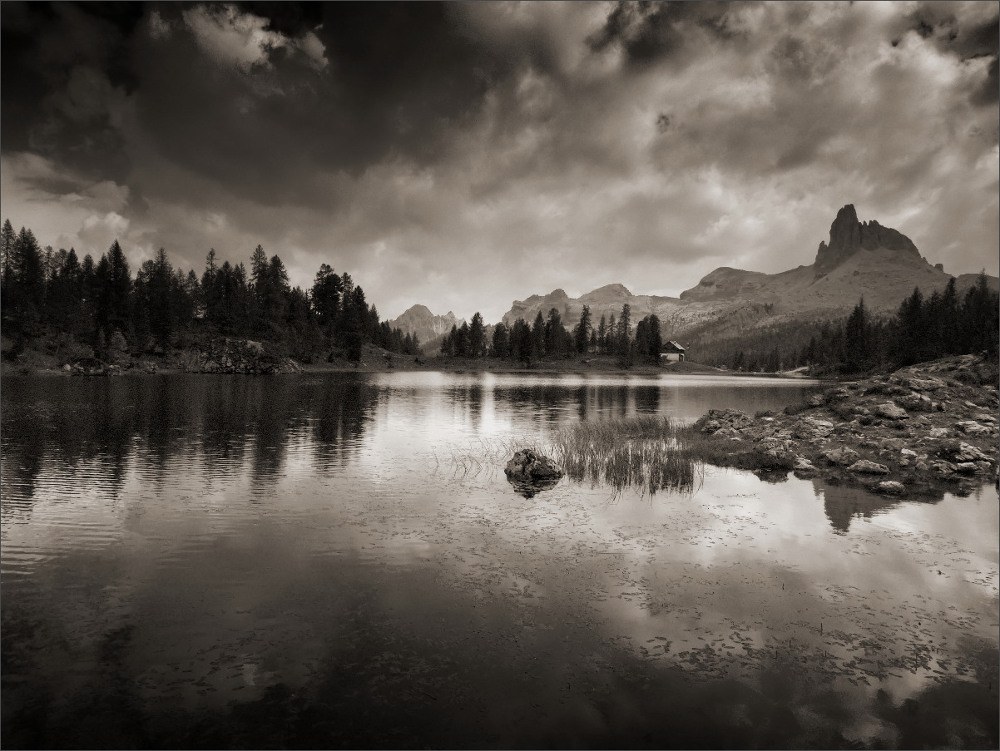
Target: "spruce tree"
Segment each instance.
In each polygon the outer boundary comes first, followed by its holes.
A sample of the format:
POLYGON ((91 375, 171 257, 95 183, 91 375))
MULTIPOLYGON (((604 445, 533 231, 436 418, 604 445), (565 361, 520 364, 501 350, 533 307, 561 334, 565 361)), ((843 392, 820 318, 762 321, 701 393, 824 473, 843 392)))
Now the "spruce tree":
POLYGON ((502 321, 494 328, 492 340, 492 356, 496 358, 505 359, 510 356, 510 335, 507 327, 502 321))
POLYGON ((481 314, 477 311, 474 315, 469 330, 469 342, 468 347, 470 357, 477 358, 483 355, 486 347, 485 330, 481 314))
POLYGON ((649 316, 648 323, 648 335, 649 339, 648 356, 650 362, 655 365, 658 365, 660 361, 660 354, 663 344, 659 318, 654 314, 649 316))
POLYGON ((584 305, 581 314, 580 320, 574 331, 574 341, 576 352, 580 354, 586 354, 589 346, 592 334, 591 317, 590 309, 588 305, 584 305))
POLYGON ((539 310, 531 328, 531 351, 530 355, 532 359, 539 359, 544 355, 546 339, 545 334, 545 322, 539 310))
POLYGON ((106 254, 102 255, 97 267, 95 277, 97 288, 97 324, 105 332, 105 341, 110 342, 112 334, 116 331, 120 331, 124 334, 130 330, 129 319, 132 307, 131 302, 132 282, 128 262, 120 245, 116 239, 106 254))

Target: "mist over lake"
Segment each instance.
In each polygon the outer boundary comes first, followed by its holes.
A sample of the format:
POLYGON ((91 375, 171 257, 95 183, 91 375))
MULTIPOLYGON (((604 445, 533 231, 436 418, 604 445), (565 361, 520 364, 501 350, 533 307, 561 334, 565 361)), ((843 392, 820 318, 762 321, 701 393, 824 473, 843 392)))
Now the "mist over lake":
POLYGON ((648 414, 690 423, 710 407, 759 412, 798 403, 819 387, 814 382, 710 377, 399 373, 257 377, 173 375, 103 379, 4 377, 2 485, 3 734, 5 747, 688 747, 990 746, 996 743, 998 560, 997 491, 988 483, 969 495, 920 504, 794 477, 771 483, 749 472, 703 467, 693 491, 648 493, 567 479, 529 499, 518 494, 503 475, 503 446, 544 441, 561 427, 648 414))

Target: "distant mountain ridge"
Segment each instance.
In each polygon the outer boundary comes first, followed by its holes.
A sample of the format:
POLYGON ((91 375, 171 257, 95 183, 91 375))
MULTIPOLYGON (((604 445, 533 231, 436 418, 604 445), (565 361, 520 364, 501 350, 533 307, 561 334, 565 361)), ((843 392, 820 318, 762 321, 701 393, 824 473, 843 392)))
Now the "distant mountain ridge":
MULTIPOLYGON (((544 318, 555 307, 567 328, 577 325, 584 305, 589 306, 593 327, 597 327, 602 316, 619 318, 623 304, 630 304, 632 327, 646 315, 657 314, 666 338, 677 339, 684 345, 740 335, 774 325, 834 319, 846 316, 863 296, 867 309, 890 314, 918 286, 925 296, 944 288, 952 276, 944 271, 942 264, 929 264, 909 237, 876 221, 861 222, 852 203, 840 209, 830 227, 829 240, 820 242, 813 264, 773 274, 725 267, 718 267, 678 297, 635 294, 621 283, 608 284, 574 298, 560 287, 547 294, 534 294, 523 300, 515 300, 500 320, 509 327, 520 317, 530 324, 540 312, 544 318)), ((418 335, 426 353, 436 353, 444 334, 463 323, 452 314, 437 317, 424 305, 415 305, 389 324, 418 335)), ((977 282, 977 274, 964 274, 954 278, 960 295, 977 282)), ((998 288, 998 277, 988 277, 992 290, 998 288)))
MULTIPOLYGON (((923 258, 912 240, 897 230, 880 225, 877 221, 860 222, 853 204, 842 207, 830 227, 829 240, 821 242, 813 264, 774 274, 723 267, 711 271, 695 286, 676 297, 634 294, 621 284, 609 284, 572 299, 563 289, 514 301, 502 321, 511 326, 518 317, 531 323, 539 312, 545 317, 555 307, 568 327, 577 324, 584 304, 589 306, 595 327, 602 316, 620 316, 622 304, 629 303, 633 327, 645 315, 656 314, 671 337, 712 336, 796 320, 819 320, 847 315, 862 296, 868 309, 891 313, 918 286, 925 295, 944 288, 952 276, 923 258)), ((957 288, 961 294, 976 282, 977 274, 966 274, 956 277, 957 288)), ((989 277, 994 290, 997 286, 997 277, 989 277)))
POLYGON ((457 319, 452 310, 443 315, 435 315, 427 306, 420 304, 415 304, 398 317, 389 322, 390 328, 399 328, 404 334, 416 335, 424 352, 431 352, 435 342, 439 347, 441 338, 451 330, 452 326, 461 326, 463 319, 457 319))

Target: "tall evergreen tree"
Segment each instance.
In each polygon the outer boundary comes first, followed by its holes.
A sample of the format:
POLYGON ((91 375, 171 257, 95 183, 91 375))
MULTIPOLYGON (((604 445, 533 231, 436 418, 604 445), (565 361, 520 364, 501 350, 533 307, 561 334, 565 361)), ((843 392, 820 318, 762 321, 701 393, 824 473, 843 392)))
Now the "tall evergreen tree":
POLYGON ((655 314, 648 316, 648 334, 649 340, 647 353, 649 362, 655 365, 659 365, 660 361, 660 355, 663 345, 660 322, 657 316, 655 314))
POLYGON ((106 254, 102 255, 96 270, 97 300, 97 323, 108 342, 115 330, 124 334, 129 332, 129 315, 131 311, 131 296, 132 282, 128 262, 120 245, 116 239, 106 254))
POLYGON ((521 362, 530 363, 534 353, 535 347, 534 335, 532 329, 522 318, 518 318, 515 322, 511 330, 510 341, 511 355, 521 362))
POLYGON ((458 335, 458 329, 456 324, 453 325, 449 333, 443 338, 441 346, 441 354, 450 357, 456 356, 456 350, 455 346, 458 335))
POLYGON ((5 219, 0 232, 0 274, 2 274, 2 295, 6 296, 7 285, 13 275, 13 270, 15 247, 17 240, 17 235, 9 219, 5 219))
POLYGON ((584 305, 582 310, 580 319, 574 331, 574 343, 576 352, 580 354, 586 354, 590 343, 592 333, 591 316, 589 305, 584 305))
POLYGON ((486 339, 485 330, 481 314, 477 311, 474 315, 469 330, 469 341, 468 345, 469 349, 469 355, 474 358, 478 358, 485 353, 486 345, 486 339))
POLYGON ((559 311, 554 307, 549 310, 548 318, 545 324, 545 353, 548 355, 563 355, 563 343, 565 331, 559 311))
POLYGON ((862 370, 872 366, 873 346, 871 327, 868 314, 862 296, 845 323, 845 361, 853 370, 862 370))
POLYGON ((546 349, 545 322, 540 310, 537 314, 531 329, 531 358, 536 360, 540 359, 544 356, 546 349))
POLYGON ((510 333, 506 325, 501 321, 496 326, 493 332, 491 353, 493 357, 503 359, 510 357, 510 333))
POLYGON ((316 275, 312 289, 312 303, 320 325, 330 332, 336 324, 340 309, 341 301, 342 284, 341 279, 328 264, 323 263, 316 275))
POLYGON ((616 351, 619 356, 621 365, 628 366, 632 365, 631 334, 631 308, 629 304, 625 303, 622 308, 621 314, 618 321, 617 328, 617 336, 616 351))

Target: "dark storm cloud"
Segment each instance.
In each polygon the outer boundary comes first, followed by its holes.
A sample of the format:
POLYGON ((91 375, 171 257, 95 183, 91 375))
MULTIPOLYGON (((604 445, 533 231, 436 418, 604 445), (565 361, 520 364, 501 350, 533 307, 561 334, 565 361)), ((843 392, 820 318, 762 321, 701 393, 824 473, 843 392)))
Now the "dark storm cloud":
POLYGON ((978 3, 433 3, 2 5, 4 211, 51 243, 100 253, 118 236, 136 264, 164 246, 177 266, 200 268, 209 246, 230 261, 245 261, 257 243, 282 256, 295 283, 308 285, 322 261, 353 273, 386 316, 417 302, 469 317, 477 305, 494 321, 512 299, 562 286, 573 295, 618 280, 639 291, 675 294, 720 264, 773 272, 810 261, 839 206, 855 202, 860 214, 906 231, 929 256, 961 271, 995 266, 997 186, 997 5, 978 3))
POLYGON ((624 50, 630 64, 643 66, 660 60, 676 58, 692 49, 692 31, 700 29, 720 38, 727 39, 739 35, 726 25, 726 16, 732 4, 721 2, 631 2, 619 0, 609 14, 602 29, 587 41, 596 52, 617 44, 624 50))
POLYGON ((330 63, 323 70, 310 65, 315 59, 263 41, 261 63, 240 67, 210 57, 195 27, 216 22, 220 36, 233 21, 222 6, 162 5, 92 6, 4 6, 4 108, 21 116, 4 118, 4 150, 30 147, 88 173, 108 165, 119 179, 129 166, 120 162, 123 142, 112 122, 110 100, 115 92, 131 101, 146 139, 170 160, 259 201, 323 201, 310 177, 318 170, 358 172, 385 158, 401 158, 427 164, 442 158, 449 146, 452 128, 460 127, 490 87, 507 76, 519 61, 503 54, 488 57, 450 17, 446 6, 432 3, 336 3, 325 6, 273 4, 239 6, 237 12, 265 13, 263 29, 288 37, 314 33, 330 63), (148 33, 153 16, 160 32, 148 33))
POLYGON ((911 30, 930 41, 943 52, 955 55, 964 61, 981 57, 992 58, 987 79, 971 93, 971 101, 978 106, 994 106, 1000 98, 1000 83, 997 76, 997 62, 1000 45, 1000 11, 995 4, 983 4, 988 11, 985 16, 967 20, 961 17, 950 2, 917 3, 912 11, 901 19, 893 43, 898 45, 900 32, 911 30))
MULTIPOLYGON (((336 3, 325 7, 314 31, 330 64, 322 69, 311 68, 309 59, 282 51, 268 53, 267 64, 249 69, 216 65, 198 50, 196 37, 180 22, 158 46, 156 41, 136 52, 143 83, 137 106, 144 130, 169 159, 195 172, 230 185, 232 190, 258 200, 325 203, 328 199, 310 177, 343 170, 354 175, 384 159, 399 158, 432 165, 447 153, 454 128, 460 128, 491 85, 510 71, 508 60, 482 56, 470 39, 454 30, 443 5, 418 3, 366 4, 336 3)), ((317 14, 299 19, 285 10, 274 28, 302 34, 317 14)), ((187 14, 187 26, 210 22, 187 14)))

